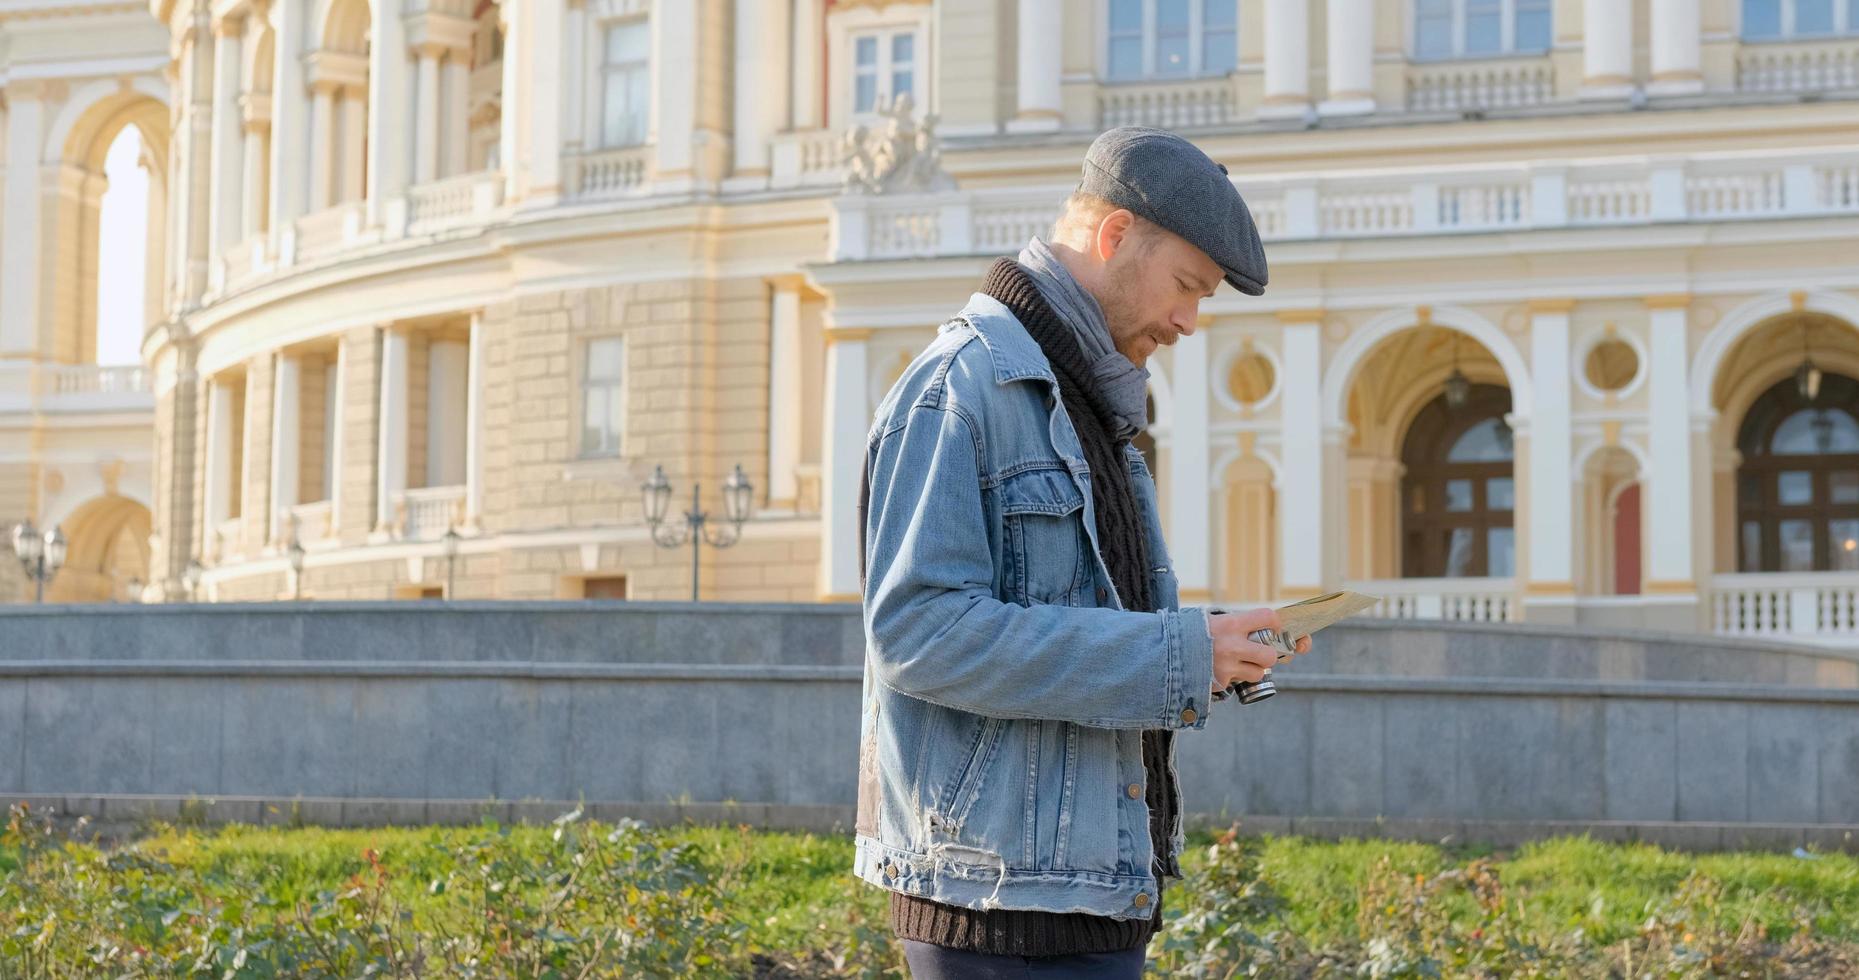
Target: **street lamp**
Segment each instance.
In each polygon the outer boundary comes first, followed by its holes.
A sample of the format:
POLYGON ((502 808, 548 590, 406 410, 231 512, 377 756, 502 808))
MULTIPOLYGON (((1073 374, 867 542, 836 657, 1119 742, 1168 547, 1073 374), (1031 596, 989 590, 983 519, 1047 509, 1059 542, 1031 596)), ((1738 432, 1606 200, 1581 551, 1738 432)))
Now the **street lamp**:
POLYGON ((699 601, 699 572, 701 543, 720 549, 730 547, 740 540, 742 524, 751 516, 754 488, 738 464, 723 486, 724 515, 730 525, 714 533, 708 527, 709 514, 699 509, 700 487, 694 483, 692 490, 692 508, 684 514, 684 525, 682 529, 664 524, 670 504, 672 488, 662 468, 655 465, 653 477, 641 486, 646 521, 651 529, 654 543, 663 548, 681 548, 688 540, 692 549, 691 577, 692 601, 699 601))
POLYGON ((455 525, 449 528, 442 539, 442 545, 443 553, 446 559, 446 582, 444 594, 444 598, 448 601, 453 598, 455 581, 455 566, 460 544, 462 540, 455 525))
POLYGON ((68 544, 60 526, 41 534, 29 519, 12 528, 12 545, 26 575, 35 582, 35 602, 42 603, 45 584, 53 578, 65 562, 68 544))

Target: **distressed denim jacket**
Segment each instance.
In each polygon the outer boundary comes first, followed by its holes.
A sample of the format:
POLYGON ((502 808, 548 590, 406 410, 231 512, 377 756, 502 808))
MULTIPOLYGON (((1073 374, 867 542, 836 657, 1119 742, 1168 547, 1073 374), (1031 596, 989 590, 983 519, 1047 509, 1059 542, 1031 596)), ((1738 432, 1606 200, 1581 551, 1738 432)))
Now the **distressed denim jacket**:
MULTIPOLYGON (((1204 728, 1211 698, 1212 646, 1204 610, 1181 609, 1157 514, 1154 484, 1138 451, 1126 454, 1155 565, 1151 587, 1160 612, 1124 611, 1098 549, 1089 469, 1045 355, 1017 319, 994 299, 978 294, 909 367, 879 407, 867 444, 868 509, 864 517, 866 655, 861 709, 855 873, 871 884, 957 906, 1086 913, 1117 918, 1148 918, 1158 898, 1144 789, 1141 730, 1204 728)), ((1177 819, 1168 847, 1178 858, 1184 839, 1177 819)))

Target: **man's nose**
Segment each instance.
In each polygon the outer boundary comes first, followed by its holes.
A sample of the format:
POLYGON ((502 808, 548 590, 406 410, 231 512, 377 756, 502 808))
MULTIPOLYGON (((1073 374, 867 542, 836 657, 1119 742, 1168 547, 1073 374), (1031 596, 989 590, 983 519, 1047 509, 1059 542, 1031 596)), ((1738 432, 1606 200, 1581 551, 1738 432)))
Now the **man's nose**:
POLYGON ((1198 309, 1198 303, 1194 303, 1177 310, 1172 324, 1181 336, 1191 336, 1199 324, 1198 309))

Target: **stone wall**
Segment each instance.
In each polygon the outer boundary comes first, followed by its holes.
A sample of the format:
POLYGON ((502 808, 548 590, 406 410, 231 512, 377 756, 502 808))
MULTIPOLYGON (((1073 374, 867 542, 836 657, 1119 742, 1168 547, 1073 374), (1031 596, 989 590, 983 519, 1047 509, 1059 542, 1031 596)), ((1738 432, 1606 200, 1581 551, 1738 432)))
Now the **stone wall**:
MULTIPOLYGON (((863 651, 857 610, 843 605, 469 603, 17 608, 0 615, 0 794, 110 815, 175 812, 190 798, 225 800, 219 815, 248 820, 291 810, 333 823, 450 819, 539 800, 526 814, 585 798, 607 814, 692 815, 826 827, 850 815, 863 651)), ((1219 705, 1207 730, 1183 734, 1179 754, 1187 805, 1197 821, 1318 834, 1374 834, 1503 842, 1571 830, 1692 846, 1851 846, 1859 823, 1859 660, 1853 654, 1652 634, 1592 633, 1569 629, 1368 623, 1332 629, 1316 652, 1280 673, 1281 696, 1255 706, 1219 705)))

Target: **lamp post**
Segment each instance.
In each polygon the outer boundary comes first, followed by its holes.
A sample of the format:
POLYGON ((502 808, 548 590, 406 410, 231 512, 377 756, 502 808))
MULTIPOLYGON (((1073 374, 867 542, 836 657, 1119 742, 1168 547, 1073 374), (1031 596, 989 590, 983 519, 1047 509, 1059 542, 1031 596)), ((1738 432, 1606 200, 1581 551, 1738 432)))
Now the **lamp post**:
POLYGON ((692 490, 692 508, 684 513, 684 526, 680 528, 664 524, 673 490, 661 466, 655 468, 652 479, 642 485, 645 514, 655 545, 666 548, 679 548, 688 541, 692 549, 691 573, 692 601, 699 601, 699 573, 701 545, 706 544, 719 549, 730 547, 740 540, 742 524, 750 517, 753 504, 753 487, 738 464, 725 482, 723 490, 725 517, 730 525, 713 533, 709 526, 709 515, 700 509, 700 486, 694 483, 692 490))
POLYGON ((302 601, 302 580, 306 554, 301 543, 294 534, 287 549, 287 556, 292 573, 293 585, 293 601, 302 601))
POLYGON ((442 547, 446 562, 446 581, 444 595, 445 600, 449 601, 454 597, 455 575, 455 566, 461 540, 455 524, 448 529, 442 539, 442 547))
POLYGON ((13 548, 27 576, 35 582, 35 603, 43 603, 44 585, 55 576, 64 563, 67 550, 67 542, 61 526, 41 534, 29 519, 12 528, 13 548))
POLYGON ((190 603, 198 601, 198 594, 204 575, 204 567, 196 560, 190 559, 182 574, 182 583, 187 595, 187 599, 190 603))

